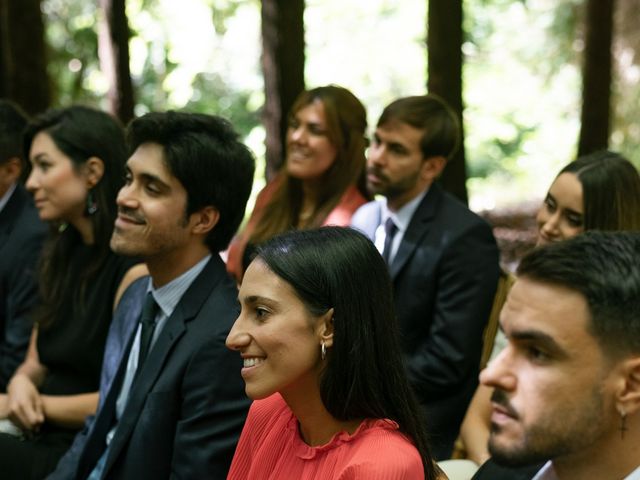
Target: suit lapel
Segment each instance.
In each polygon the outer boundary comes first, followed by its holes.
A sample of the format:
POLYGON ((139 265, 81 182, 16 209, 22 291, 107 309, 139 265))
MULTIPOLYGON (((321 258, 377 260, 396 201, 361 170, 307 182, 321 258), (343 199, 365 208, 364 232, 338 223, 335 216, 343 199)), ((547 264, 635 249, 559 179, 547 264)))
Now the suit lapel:
POLYGON ((29 200, 26 193, 22 188, 21 185, 18 184, 4 207, 0 213, 0 249, 1 249, 9 237, 11 231, 16 220, 24 206, 25 202, 29 200))
POLYGON ((425 196, 414 213, 391 264, 389 268, 392 281, 394 281, 400 271, 404 266, 420 244, 422 239, 430 229, 434 217, 437 212, 442 196, 441 188, 436 184, 432 184, 425 196))
POLYGON ((157 340, 150 351, 146 360, 131 389, 127 403, 110 446, 104 470, 104 478, 123 448, 127 443, 143 409, 147 396, 163 369, 171 352, 173 347, 186 331, 186 324, 196 316, 212 290, 226 273, 222 260, 214 253, 210 260, 182 297, 172 314, 168 319, 157 340))

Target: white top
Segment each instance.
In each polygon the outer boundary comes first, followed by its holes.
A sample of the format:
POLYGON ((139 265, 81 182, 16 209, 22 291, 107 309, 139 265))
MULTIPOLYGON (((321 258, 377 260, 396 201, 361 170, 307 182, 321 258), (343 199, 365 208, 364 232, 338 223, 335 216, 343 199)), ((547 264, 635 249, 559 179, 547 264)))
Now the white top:
POLYGON ((397 227, 397 231, 394 236, 388 261, 391 265, 406 231, 413 216, 420 203, 429 189, 426 189, 395 212, 388 209, 386 198, 379 200, 381 211, 380 223, 375 232, 374 243, 379 252, 383 252, 386 235, 385 228, 386 219, 391 218, 397 227))
MULTIPOLYGON (((551 461, 548 461, 543 467, 535 476, 532 480, 559 480, 556 474, 551 461)), ((637 468, 622 480, 640 480, 640 466, 637 468)))

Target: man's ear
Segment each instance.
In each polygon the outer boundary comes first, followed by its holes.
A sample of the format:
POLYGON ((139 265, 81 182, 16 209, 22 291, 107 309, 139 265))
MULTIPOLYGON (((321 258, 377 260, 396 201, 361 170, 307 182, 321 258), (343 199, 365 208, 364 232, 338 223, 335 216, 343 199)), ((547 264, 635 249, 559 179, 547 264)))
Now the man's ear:
POLYGON ((90 157, 83 165, 88 190, 96 186, 102 178, 104 174, 104 162, 100 158, 96 157, 90 157))
POLYGON ((190 215, 191 221, 195 223, 192 224, 192 232, 196 234, 205 235, 213 229, 218 222, 220 217, 220 214, 218 209, 212 206, 206 206, 190 215))
POLYGON ((333 343, 334 325, 334 309, 330 308, 326 313, 322 315, 318 321, 317 331, 320 338, 321 342, 323 342, 327 348, 331 347, 333 343))
POLYGON ((432 156, 424 159, 421 171, 421 176, 423 180, 427 180, 431 182, 435 181, 441 174, 445 167, 447 162, 446 158, 442 156, 432 156))
POLYGON ((5 175, 3 176, 6 181, 5 184, 9 185, 17 181, 20 177, 22 169, 22 164, 21 160, 17 157, 10 157, 7 161, 3 162, 0 166, 4 171, 5 175))
POLYGON ((622 375, 622 379, 616 400, 618 409, 626 414, 628 414, 640 411, 640 356, 635 356, 623 361, 620 367, 622 375))

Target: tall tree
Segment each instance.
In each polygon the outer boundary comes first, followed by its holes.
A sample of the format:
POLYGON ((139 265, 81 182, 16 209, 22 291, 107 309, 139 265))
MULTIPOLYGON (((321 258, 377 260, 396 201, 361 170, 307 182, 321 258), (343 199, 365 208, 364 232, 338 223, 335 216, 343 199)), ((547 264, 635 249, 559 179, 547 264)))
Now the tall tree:
POLYGON ((610 130, 610 110, 612 67, 612 60, 613 16, 615 0, 587 0, 586 27, 583 72, 583 84, 581 126, 578 147, 578 155, 583 155, 598 150, 607 148, 610 130))
POLYGON ((262 0, 261 20, 262 24, 262 65, 265 88, 264 122, 266 133, 266 178, 270 179, 282 164, 287 123, 287 115, 297 95, 304 90, 304 65, 305 61, 304 48, 304 0, 262 0))
POLYGON ((40 0, 0 0, 0 64, 2 80, 0 84, 3 95, 15 101, 27 112, 33 114, 44 110, 51 104, 51 89, 46 67, 47 63, 44 36, 44 27, 40 5, 40 0))
POLYGON ((444 188, 467 204, 465 152, 464 145, 462 85, 463 0, 428 0, 427 40, 428 60, 428 73, 427 90, 442 97, 454 110, 460 119, 461 131, 461 144, 459 150, 446 167, 440 180, 444 188))
POLYGON ((134 117, 134 97, 129 62, 129 28, 126 13, 126 0, 100 0, 100 5, 103 11, 103 18, 100 23, 99 30, 99 55, 101 68, 109 80, 108 100, 111 113, 118 117, 122 122, 126 123, 134 117))
POLYGON ((0 98, 9 96, 7 76, 8 70, 6 63, 5 47, 7 40, 6 36, 5 19, 7 14, 6 11, 6 0, 0 0, 0 98))

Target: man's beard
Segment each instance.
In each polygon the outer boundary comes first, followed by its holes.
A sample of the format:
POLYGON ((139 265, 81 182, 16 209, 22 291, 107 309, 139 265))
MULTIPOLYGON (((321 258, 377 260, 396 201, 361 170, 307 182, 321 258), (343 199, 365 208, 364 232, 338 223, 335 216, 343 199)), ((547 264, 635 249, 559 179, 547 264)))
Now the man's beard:
MULTIPOLYGON (((545 418, 538 419, 536 423, 525 428, 522 438, 505 447, 496 441, 502 427, 492 425, 492 431, 489 440, 489 452, 497 464, 513 467, 525 466, 540 463, 580 451, 596 442, 603 434, 606 429, 598 419, 602 418, 604 400, 597 386, 588 398, 578 405, 567 405, 561 410, 554 411, 550 410, 545 418)), ((497 389, 492 397, 492 401, 513 412, 505 392, 497 389)))

